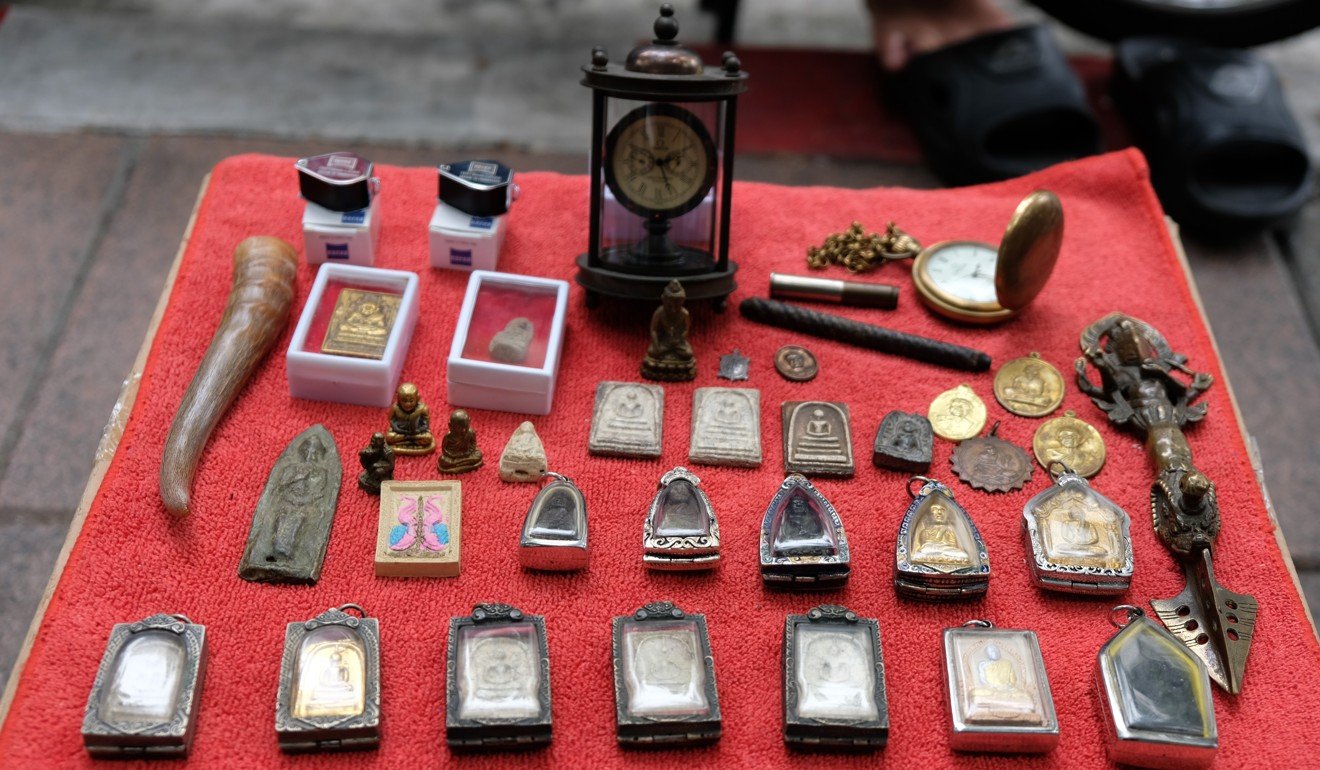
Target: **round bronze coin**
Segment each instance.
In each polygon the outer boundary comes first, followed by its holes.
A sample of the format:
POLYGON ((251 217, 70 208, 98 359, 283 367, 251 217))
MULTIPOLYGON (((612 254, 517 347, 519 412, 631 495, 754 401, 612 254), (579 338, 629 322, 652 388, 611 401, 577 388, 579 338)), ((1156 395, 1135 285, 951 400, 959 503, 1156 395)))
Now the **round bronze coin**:
POLYGON ((818 374, 818 364, 813 354, 805 348, 797 345, 787 345, 780 348, 775 355, 775 366, 780 375, 789 381, 804 382, 812 379, 818 374))
POLYGON ((999 438, 995 435, 998 423, 988 436, 971 438, 960 443, 951 456, 951 464, 956 475, 971 487, 992 492, 1005 492, 1021 488, 1030 478, 1032 472, 1031 459, 1023 449, 999 438))
POLYGON ((963 441, 977 436, 985 426, 987 415, 985 404, 967 384, 961 384, 956 387, 940 394, 931 403, 928 413, 928 418, 936 435, 951 441, 963 441))
POLYGON ((1026 417, 1041 417, 1054 411, 1062 403, 1064 392, 1064 380, 1059 371, 1052 365, 1040 358, 1039 353, 1032 352, 1028 356, 1012 360, 1003 365, 995 375, 993 386, 995 397, 1004 408, 1013 414, 1026 417))
POLYGON ((1040 425, 1033 437, 1033 450, 1038 462, 1049 471, 1051 463, 1062 462, 1074 472, 1086 478, 1092 477, 1100 471, 1106 459, 1106 449, 1103 439, 1096 428, 1075 416, 1073 410, 1067 410, 1063 416, 1052 419, 1040 425))

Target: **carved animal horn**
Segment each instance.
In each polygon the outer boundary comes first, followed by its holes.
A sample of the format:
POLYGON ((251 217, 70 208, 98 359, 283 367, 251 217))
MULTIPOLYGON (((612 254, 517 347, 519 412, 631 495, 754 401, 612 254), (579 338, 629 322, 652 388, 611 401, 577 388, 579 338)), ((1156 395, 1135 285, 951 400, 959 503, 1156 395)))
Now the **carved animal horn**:
POLYGON ((192 479, 202 452, 213 430, 261 360, 278 338, 287 320, 293 299, 297 260, 296 252, 289 244, 275 237, 255 236, 242 241, 234 251, 233 282, 226 307, 218 328, 179 406, 164 445, 159 482, 161 498, 169 512, 185 516, 189 511, 192 479))

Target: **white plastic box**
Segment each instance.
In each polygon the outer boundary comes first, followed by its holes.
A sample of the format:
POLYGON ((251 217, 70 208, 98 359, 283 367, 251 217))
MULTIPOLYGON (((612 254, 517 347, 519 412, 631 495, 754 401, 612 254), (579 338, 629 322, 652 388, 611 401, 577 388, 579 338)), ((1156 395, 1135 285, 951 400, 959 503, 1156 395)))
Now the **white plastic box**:
POLYGON ((443 203, 437 203, 429 225, 430 260, 433 267, 466 271, 496 269, 505 236, 507 214, 492 216, 475 216, 443 203))
POLYGON ((517 413, 542 415, 550 413, 560 363, 569 290, 567 281, 506 273, 478 270, 471 273, 447 362, 448 401, 451 405, 517 413), (522 363, 507 363, 491 357, 490 346, 495 334, 505 329, 509 322, 519 318, 530 319, 533 324, 533 334, 526 358, 522 363))
POLYGON ((380 196, 375 196, 367 208, 348 212, 333 211, 311 202, 306 203, 302 220, 304 235, 305 254, 308 264, 336 263, 369 266, 374 264, 374 257, 380 234, 380 217, 377 211, 380 196))
POLYGON ((388 408, 393 403, 394 391, 400 377, 418 315, 418 276, 411 272, 337 264, 325 264, 319 269, 307 301, 303 308, 286 354, 286 369, 290 392, 293 397, 388 408), (387 340, 384 355, 380 360, 321 353, 321 339, 312 339, 314 326, 323 329, 322 319, 327 321, 338 295, 331 297, 332 285, 336 288, 353 288, 393 293, 402 297, 387 340))

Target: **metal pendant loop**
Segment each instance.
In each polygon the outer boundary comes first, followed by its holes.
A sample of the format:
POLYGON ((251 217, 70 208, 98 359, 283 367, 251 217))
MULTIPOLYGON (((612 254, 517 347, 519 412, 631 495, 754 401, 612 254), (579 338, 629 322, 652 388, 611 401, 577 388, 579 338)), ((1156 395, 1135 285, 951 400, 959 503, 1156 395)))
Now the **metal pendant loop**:
POLYGON ((994 626, 992 622, 984 619, 973 619, 967 621, 962 624, 963 627, 993 628, 994 626))
POLYGON ((914 498, 918 495, 912 491, 911 486, 914 481, 919 481, 923 485, 930 483, 936 483, 935 479, 920 475, 914 475, 908 479, 906 488, 910 498, 914 498))
POLYGON ((1052 478, 1056 480, 1065 475, 1078 475, 1075 470, 1064 461, 1059 459, 1053 459, 1047 464, 1046 468, 1052 478), (1057 466, 1062 469, 1056 473, 1055 467, 1057 466))
POLYGON ((1111 609, 1109 619, 1111 624, 1120 629, 1125 627, 1136 619, 1145 615, 1143 608, 1128 604, 1122 604, 1116 606, 1111 609))
POLYGON ((566 483, 573 484, 572 480, 568 477, 553 471, 546 471, 542 473, 542 478, 548 477, 566 483))
POLYGON ((368 617, 365 611, 360 605, 353 603, 347 603, 337 607, 336 609, 347 614, 348 610, 356 610, 360 617, 364 618, 368 617))

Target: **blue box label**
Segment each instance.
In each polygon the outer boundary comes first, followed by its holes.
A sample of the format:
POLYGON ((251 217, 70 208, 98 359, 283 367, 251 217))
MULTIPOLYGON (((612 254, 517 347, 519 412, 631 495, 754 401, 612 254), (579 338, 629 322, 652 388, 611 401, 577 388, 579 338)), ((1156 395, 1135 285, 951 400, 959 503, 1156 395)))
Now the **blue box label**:
POLYGON ((344 224, 351 224, 353 225, 364 224, 367 212, 365 208, 353 211, 341 213, 341 222, 344 224))
POLYGON ((325 243, 326 259, 335 259, 346 260, 350 258, 349 247, 349 243, 325 243))
POLYGON ((493 217, 471 217, 469 225, 473 228, 490 230, 493 227, 494 219, 493 217))
POLYGON ((472 266, 472 249, 460 249, 450 248, 450 260, 451 264, 465 266, 472 266))

